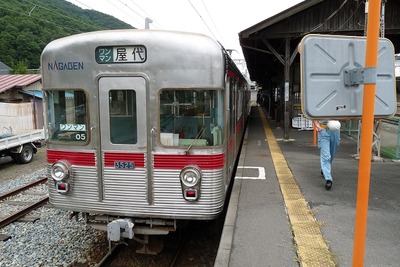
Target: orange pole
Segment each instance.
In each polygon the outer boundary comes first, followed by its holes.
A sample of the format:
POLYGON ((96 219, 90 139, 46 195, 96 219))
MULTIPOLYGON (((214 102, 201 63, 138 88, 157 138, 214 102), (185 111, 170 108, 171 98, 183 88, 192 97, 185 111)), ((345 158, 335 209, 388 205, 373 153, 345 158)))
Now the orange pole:
POLYGON ((317 142, 317 132, 314 122, 313 124, 313 145, 316 146, 317 142))
MULTIPOLYGON (((360 149, 360 157, 358 175, 358 185, 356 211, 354 240, 353 263, 353 267, 364 267, 364 257, 366 234, 369 192, 371 167, 372 145, 373 134, 374 112, 375 98, 376 84, 365 84, 364 87, 362 117, 361 142, 360 149)), ((379 36, 380 14, 381 0, 370 0, 368 10, 368 20, 366 46, 366 57, 365 66, 366 68, 370 67, 374 68, 377 66, 378 56, 378 42, 379 36)))

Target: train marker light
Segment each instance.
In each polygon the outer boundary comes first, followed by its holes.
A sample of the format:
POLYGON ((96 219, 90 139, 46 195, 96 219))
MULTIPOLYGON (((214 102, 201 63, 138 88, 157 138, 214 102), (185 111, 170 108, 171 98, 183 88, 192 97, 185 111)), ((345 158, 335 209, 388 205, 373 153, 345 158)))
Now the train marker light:
POLYGON ((69 190, 69 185, 68 183, 58 182, 56 184, 56 189, 58 193, 64 194, 68 192, 69 190))
POLYGON ((197 200, 198 196, 197 194, 197 190, 195 189, 186 189, 185 192, 185 199, 189 201, 193 201, 197 200))

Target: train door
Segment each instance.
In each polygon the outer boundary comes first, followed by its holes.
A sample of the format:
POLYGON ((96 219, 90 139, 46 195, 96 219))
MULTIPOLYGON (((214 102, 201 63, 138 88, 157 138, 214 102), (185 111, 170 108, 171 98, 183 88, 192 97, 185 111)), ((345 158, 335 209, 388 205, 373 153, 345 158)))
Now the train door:
POLYGON ((235 140, 234 136, 235 132, 235 115, 234 111, 235 107, 234 108, 235 101, 234 103, 235 96, 234 92, 235 86, 231 78, 228 77, 227 82, 227 92, 228 96, 227 101, 227 108, 228 106, 226 117, 227 123, 227 127, 228 145, 226 154, 227 162, 227 172, 226 181, 225 181, 228 185, 233 169, 234 158, 235 140))
POLYGON ((147 188, 147 172, 145 168, 145 164, 147 153, 146 92, 146 80, 142 77, 103 77, 99 79, 99 110, 100 138, 99 165, 101 176, 101 191, 105 200, 112 200, 123 197, 126 193, 128 198, 135 194, 135 203, 142 202, 147 202, 146 190, 147 188))

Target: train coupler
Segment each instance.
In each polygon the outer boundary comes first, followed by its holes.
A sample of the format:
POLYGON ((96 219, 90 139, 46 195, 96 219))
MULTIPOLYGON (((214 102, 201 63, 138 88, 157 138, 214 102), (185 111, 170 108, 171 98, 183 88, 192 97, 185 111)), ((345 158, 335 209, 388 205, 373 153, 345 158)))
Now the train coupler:
POLYGON ((112 221, 107 224, 107 236, 109 241, 120 241, 121 237, 126 238, 132 239, 134 235, 134 231, 133 230, 134 224, 131 219, 118 219, 112 221))

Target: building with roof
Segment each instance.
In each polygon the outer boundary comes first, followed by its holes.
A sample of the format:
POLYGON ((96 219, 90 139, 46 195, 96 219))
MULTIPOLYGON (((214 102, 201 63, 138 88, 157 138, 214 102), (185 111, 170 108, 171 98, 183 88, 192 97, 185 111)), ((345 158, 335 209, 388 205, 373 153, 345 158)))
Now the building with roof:
MULTIPOLYGON (((18 125, 30 125, 29 127, 24 126, 24 128, 40 129, 43 128, 43 119, 42 82, 41 84, 42 79, 40 74, 17 74, 15 75, 0 75, 0 124, 7 121, 7 126, 13 120, 11 116, 15 116, 15 119, 24 119, 18 125), (15 110, 15 112, 11 112, 11 110, 15 110)), ((19 127, 21 126, 14 126, 19 127)))
MULTIPOLYGON (((358 0, 306 0, 286 10, 262 21, 240 32, 239 38, 251 80, 255 82, 268 92, 269 97, 271 117, 279 123, 283 123, 286 113, 290 113, 289 120, 295 116, 300 104, 300 58, 298 52, 298 46, 303 38, 309 34, 321 34, 355 36, 365 36, 368 17, 366 13, 366 1, 358 0), (285 83, 289 83, 289 101, 285 104, 284 97, 284 91, 285 83)), ((394 44, 395 53, 400 53, 400 17, 397 13, 400 8, 400 1, 388 0, 382 0, 380 36, 390 40, 394 44)), ((288 126, 285 121, 285 128, 288 126)), ((398 88, 398 97, 400 92, 398 88)))
POLYGON ((13 75, 9 74, 10 75, 0 75, 0 101, 5 102, 23 102, 30 101, 32 97, 42 98, 41 90, 42 90, 41 78, 41 74, 17 74, 13 75))
POLYGON ((11 70, 11 68, 2 62, 0 60, 0 74, 9 74, 9 73, 11 70))

